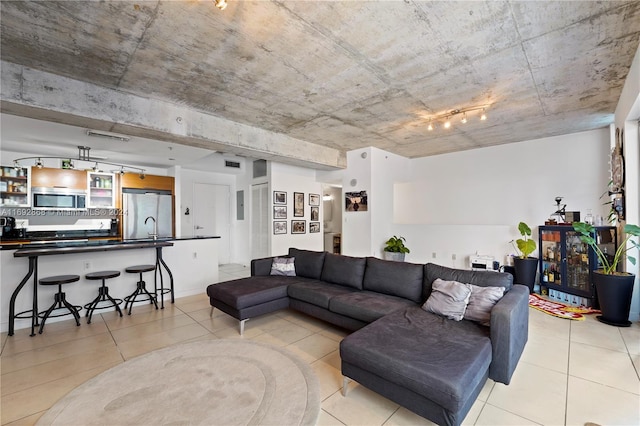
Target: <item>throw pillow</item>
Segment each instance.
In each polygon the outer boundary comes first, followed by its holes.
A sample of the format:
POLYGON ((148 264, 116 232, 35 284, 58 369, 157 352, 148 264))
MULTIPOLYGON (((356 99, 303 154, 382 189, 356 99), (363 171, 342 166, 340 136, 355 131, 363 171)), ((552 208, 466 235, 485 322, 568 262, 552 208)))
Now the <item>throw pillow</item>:
POLYGON ((296 276, 295 265, 295 258, 293 257, 283 258, 285 257, 275 257, 272 262, 272 265, 270 275, 289 276, 296 276))
POLYGON ((471 294, 471 288, 469 284, 465 284, 454 281, 445 281, 439 278, 433 282, 432 293, 422 307, 425 310, 436 314, 441 315, 453 320, 458 321, 462 320, 471 294))
POLYGON ((503 297, 505 289, 504 287, 489 286, 483 287, 470 284, 471 290, 471 294, 464 317, 464 319, 480 322, 482 325, 489 326, 490 324, 490 316, 493 306, 503 297))

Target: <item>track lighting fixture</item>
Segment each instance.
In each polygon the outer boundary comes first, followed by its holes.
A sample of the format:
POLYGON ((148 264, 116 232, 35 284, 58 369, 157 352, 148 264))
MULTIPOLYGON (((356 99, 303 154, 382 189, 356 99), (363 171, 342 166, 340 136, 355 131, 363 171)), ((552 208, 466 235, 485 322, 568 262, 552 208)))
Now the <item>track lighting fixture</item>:
POLYGON ((69 157, 49 156, 25 157, 14 160, 13 167, 17 170, 21 168, 20 161, 31 160, 35 160, 34 166, 38 168, 44 167, 42 159, 55 159, 62 160, 70 170, 75 168, 74 162, 81 161, 89 162, 95 165, 90 169, 94 171, 99 171, 99 164, 102 164, 120 167, 119 173, 123 174, 127 172, 135 172, 139 173, 141 177, 145 175, 145 169, 101 160, 102 159, 91 158, 90 153, 90 147, 82 146, 78 146, 78 157, 75 159, 69 157))
POLYGON ((441 122, 443 128, 450 129, 452 125, 452 118, 462 113, 462 117, 459 122, 465 125, 468 121, 468 114, 478 111, 482 111, 479 120, 483 121, 487 120, 486 109, 489 105, 477 105, 479 106, 474 106, 451 110, 447 112, 438 115, 427 117, 429 120, 427 127, 428 132, 436 129, 436 123, 441 122))

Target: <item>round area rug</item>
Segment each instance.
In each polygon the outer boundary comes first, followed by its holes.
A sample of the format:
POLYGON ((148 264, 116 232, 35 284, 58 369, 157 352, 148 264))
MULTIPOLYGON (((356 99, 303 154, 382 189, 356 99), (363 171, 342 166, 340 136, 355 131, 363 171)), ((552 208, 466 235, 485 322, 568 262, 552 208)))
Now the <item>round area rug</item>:
POLYGON ((309 365, 284 349, 256 342, 230 339, 221 339, 181 344, 152 352, 133 359, 100 374, 75 389, 59 401, 41 417, 37 425, 246 425, 314 425, 317 419, 320 407, 320 395, 318 381, 309 365))

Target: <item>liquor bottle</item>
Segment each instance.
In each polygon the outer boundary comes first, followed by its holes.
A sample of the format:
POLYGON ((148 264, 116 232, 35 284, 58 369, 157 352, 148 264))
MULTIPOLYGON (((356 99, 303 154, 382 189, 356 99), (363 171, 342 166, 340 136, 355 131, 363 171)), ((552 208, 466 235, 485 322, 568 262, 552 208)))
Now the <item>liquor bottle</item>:
POLYGON ((543 273, 542 280, 544 282, 548 282, 548 272, 547 268, 545 268, 543 273))
POLYGON ((552 266, 548 273, 548 282, 556 283, 555 282, 555 277, 553 268, 552 266))

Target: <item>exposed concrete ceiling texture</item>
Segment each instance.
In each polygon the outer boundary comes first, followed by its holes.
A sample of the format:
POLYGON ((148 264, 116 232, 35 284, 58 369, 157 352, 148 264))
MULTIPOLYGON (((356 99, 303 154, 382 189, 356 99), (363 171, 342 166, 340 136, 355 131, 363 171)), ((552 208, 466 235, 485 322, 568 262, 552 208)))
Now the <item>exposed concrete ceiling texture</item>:
MULTIPOLYGON (((413 158, 600 128, 609 125, 640 38, 640 1, 619 1, 231 1, 223 12, 210 1, 1 1, 1 58, 4 64, 18 65, 147 99, 169 102, 210 117, 220 118, 307 142, 300 150, 316 145, 337 150, 342 157, 347 150, 371 146, 413 158), (488 121, 479 121, 481 110, 469 111, 467 124, 460 123, 461 114, 454 116, 452 128, 427 130, 430 119, 454 110, 487 104, 488 121)), ((3 110, 12 114, 37 116, 35 108, 14 108, 9 97, 2 97, 3 110)), ((163 135, 130 125, 130 135, 172 140, 171 129, 163 135)), ((189 138, 175 138, 180 143, 223 151, 225 141, 212 145, 189 138)), ((74 114, 61 110, 44 118, 74 125, 74 114)), ((274 158, 297 150, 294 142, 278 151, 274 158)), ((268 143, 279 144, 277 136, 268 143)))

